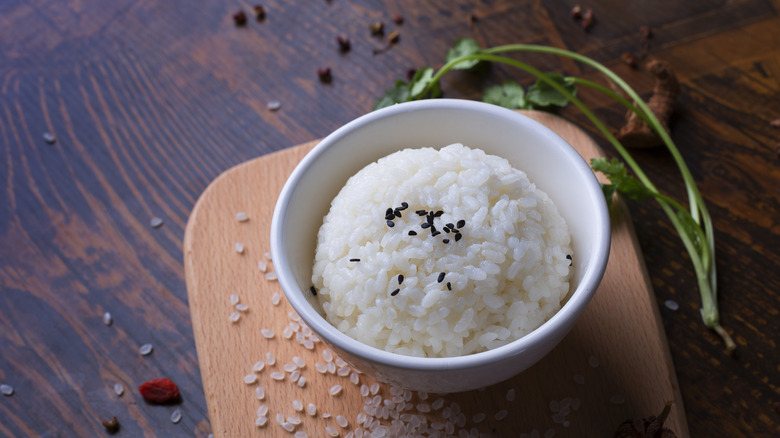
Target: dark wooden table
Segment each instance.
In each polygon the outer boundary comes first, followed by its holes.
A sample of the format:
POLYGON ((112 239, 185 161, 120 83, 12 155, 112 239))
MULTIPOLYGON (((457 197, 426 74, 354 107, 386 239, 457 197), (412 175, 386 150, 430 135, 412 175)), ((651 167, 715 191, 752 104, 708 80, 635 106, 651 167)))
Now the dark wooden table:
MULTIPOLYGON (((204 189, 219 173, 246 160, 324 136, 340 125, 371 110, 374 100, 410 69, 442 65, 446 51, 457 38, 471 36, 485 46, 522 42, 564 47, 592 57, 616 71, 647 97, 653 85, 644 68, 632 69, 621 59, 624 53, 670 61, 683 86, 671 130, 706 199, 715 224, 722 323, 738 344, 736 356, 727 355, 719 338, 701 323, 697 286, 689 258, 657 204, 629 204, 668 338, 693 437, 780 437, 780 373, 778 347, 780 328, 780 128, 770 123, 780 117, 780 1, 591 1, 597 19, 587 33, 568 15, 576 1, 316 0, 266 3, 267 17, 260 23, 253 18, 253 2, 164 0, 3 0, 0 9, 0 382, 15 388, 12 396, 0 396, 0 436, 104 436, 101 420, 118 416, 122 436, 207 436, 210 431, 187 301, 182 262, 182 238, 190 210, 204 189), (154 377, 172 377, 182 389, 181 422, 175 425, 168 419, 174 408, 145 405, 135 387, 154 377), (375 20, 400 33, 399 43, 380 54, 373 53, 385 43, 368 29, 375 20), (341 32, 351 38, 351 51, 341 54, 335 38, 341 32), (236 27, 232 15, 243 9, 249 18, 245 26, 236 27), (331 68, 332 83, 320 83, 317 69, 331 68), (155 349, 150 356, 139 355, 139 346, 150 342, 155 349), (650 25, 653 37, 645 41, 638 29, 650 25), (114 395, 115 381, 125 385, 124 397, 114 395), (668 299, 680 304, 675 312, 662 304, 668 299), (113 315, 113 325, 104 325, 104 312, 113 315), (276 112, 266 106, 274 100, 282 105, 276 112), (391 20, 395 13, 404 17, 400 26, 391 20), (153 228, 151 219, 160 218, 164 224, 153 228)), ((441 83, 447 97, 480 99, 483 87, 511 78, 528 86, 531 79, 510 68, 494 67, 485 74, 452 73, 441 83)), ((657 149, 634 152, 637 160, 663 192, 682 198, 681 181, 669 154, 657 149)), ((590 68, 548 56, 530 55, 524 59, 543 71, 558 71, 602 81, 590 68)), ((581 95, 613 129, 622 125, 623 111, 616 103, 592 93, 581 95)), ((593 130, 573 107, 560 114, 593 130)), ((607 154, 615 154, 599 136, 607 154)))

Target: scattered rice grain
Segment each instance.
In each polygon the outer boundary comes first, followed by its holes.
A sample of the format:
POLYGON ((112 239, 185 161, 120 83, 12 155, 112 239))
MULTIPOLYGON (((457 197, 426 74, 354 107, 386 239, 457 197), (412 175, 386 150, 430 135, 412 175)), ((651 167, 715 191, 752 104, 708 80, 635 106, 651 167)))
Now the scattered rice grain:
POLYGON ((515 400, 516 396, 516 392, 514 388, 510 388, 507 392, 505 397, 507 401, 511 402, 515 400))
POLYGON ((141 355, 146 356, 152 353, 153 352, 153 348, 152 344, 148 343, 140 346, 139 351, 141 355))
POLYGON ((267 109, 274 112, 279 110, 281 107, 281 102, 277 100, 272 100, 267 103, 267 109))
POLYGON ((248 216, 245 212, 241 211, 243 212, 238 212, 236 215, 236 220, 239 222, 244 222, 248 221, 249 217, 248 216))
POLYGON ((257 380, 257 374, 253 373, 252 373, 245 375, 243 379, 244 383, 249 384, 247 385, 255 383, 257 380))
POLYGON ((288 432, 293 432, 295 428, 295 425, 291 423, 287 422, 283 422, 281 425, 282 428, 288 432))
POLYGON ((272 295, 271 300, 272 304, 275 306, 279 305, 281 301, 281 296, 278 292, 274 292, 272 295))
POLYGON ((340 415, 339 414, 336 418, 336 422, 339 426, 343 428, 347 428, 348 426, 348 421, 344 416, 340 415))
POLYGON ((113 389, 116 395, 121 397, 124 393, 124 386, 120 383, 115 383, 113 387, 113 389))
POLYGON ((287 423, 289 423, 295 425, 300 425, 302 421, 299 417, 291 416, 292 417, 287 417, 287 423))
POLYGON ((669 299, 671 300, 666 300, 664 303, 665 307, 673 311, 677 311, 679 309, 679 305, 676 301, 669 299))
POLYGON ((262 416, 266 416, 269 410, 268 406, 264 404, 258 407, 257 414, 258 417, 262 416))
POLYGON ((351 383, 355 384, 353 385, 358 385, 359 383, 359 377, 357 373, 353 372, 352 372, 349 377, 351 383))
POLYGON ((596 356, 592 355, 588 357, 588 363, 592 368, 596 368, 600 365, 600 361, 599 360, 596 356))
POLYGON ((240 312, 246 312, 248 309, 248 305, 246 304, 241 304, 241 303, 235 305, 235 309, 240 312))
POLYGON ((273 281, 277 280, 278 278, 276 273, 274 272, 266 272, 264 276, 266 280, 273 281))
POLYGON ((295 410, 299 412, 303 411, 303 404, 300 399, 296 399, 292 401, 292 405, 295 410))
POLYGON ((326 427, 325 425, 325 430, 328 435, 332 437, 338 437, 339 435, 339 431, 335 428, 333 426, 327 425, 326 427))
POLYGON ((342 386, 337 384, 337 385, 332 386, 329 391, 329 393, 333 396, 335 396, 341 393, 342 389, 342 386))
POLYGON ((105 312, 103 316, 103 323, 107 326, 111 326, 113 322, 113 320, 112 316, 110 312, 105 312))
POLYGON ((297 365, 293 363, 288 363, 283 366, 283 370, 286 372, 291 373, 296 370, 298 369, 297 365))
POLYGON ((279 371, 275 371, 270 374, 270 378, 274 380, 280 381, 284 379, 285 378, 285 374, 284 373, 279 371))
POLYGON ((267 424, 267 420, 268 420, 266 416, 259 416, 255 421, 255 425, 258 427, 263 427, 267 424))
POLYGON ((254 364, 252 368, 253 372, 260 372, 264 369, 265 365, 265 363, 263 360, 259 360, 254 364))
POLYGON ((290 380, 293 382, 297 382, 301 377, 301 371, 297 369, 293 371, 292 371, 290 375, 290 380))
POLYGON ((494 416, 495 420, 500 421, 506 418, 508 414, 508 411, 503 409, 496 412, 496 414, 494 416))
POLYGON ((264 256, 268 261, 272 260, 272 256, 271 252, 264 252, 264 256))
POLYGON ((294 364, 299 368, 305 368, 306 366, 306 361, 301 358, 297 356, 294 356, 292 359, 294 364))
POLYGON ((275 357, 272 352, 267 352, 266 355, 266 364, 270 366, 272 366, 274 365, 276 361, 275 357))
POLYGON ((239 242, 236 242, 234 246, 235 250, 238 254, 243 254, 245 249, 243 243, 239 242))
POLYGON ((261 333, 264 338, 269 339, 273 338, 275 334, 273 329, 270 329, 266 328, 261 330, 261 333))
POLYGON ((267 272, 267 269, 268 267, 266 262, 262 260, 261 259, 258 263, 258 269, 262 272, 267 272))
POLYGON ((297 384, 297 386, 302 388, 303 387, 305 386, 307 380, 306 377, 302 376, 298 379, 297 384))
POLYGON ((0 387, 0 393, 1 393, 5 396, 12 396, 15 392, 14 388, 10 385, 6 384, 1 384, 0 387))
POLYGON ((308 434, 304 431, 296 431, 294 435, 294 438, 309 438, 308 434))
POLYGON ((316 404, 315 406, 313 403, 309 403, 307 406, 307 411, 308 415, 313 416, 315 416, 317 412, 316 404))
POLYGON ((472 422, 476 424, 478 424, 485 420, 487 416, 486 415, 485 413, 481 412, 476 414, 472 417, 472 422))
POLYGON ((241 314, 237 311, 234 311, 229 315, 228 320, 233 323, 237 322, 240 318, 241 314))
POLYGON ((180 422, 182 418, 182 414, 181 410, 177 408, 173 412, 170 417, 171 422, 175 424, 179 423, 180 422))
POLYGON ((158 217, 153 217, 150 221, 150 226, 153 228, 157 228, 161 227, 164 223, 163 219, 162 219, 158 217))
POLYGON ((240 299, 238 295, 234 293, 229 296, 230 304, 232 306, 234 306, 239 303, 240 299))

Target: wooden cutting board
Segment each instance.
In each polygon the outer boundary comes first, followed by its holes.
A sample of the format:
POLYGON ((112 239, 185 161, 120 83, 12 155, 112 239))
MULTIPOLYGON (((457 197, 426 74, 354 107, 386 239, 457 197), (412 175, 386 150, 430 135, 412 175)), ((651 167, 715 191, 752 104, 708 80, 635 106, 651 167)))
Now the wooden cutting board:
MULTIPOLYGON (((258 264, 265 261, 268 273, 273 271, 273 263, 267 259, 271 217, 278 194, 295 165, 317 142, 311 142, 243 163, 223 173, 207 188, 193 209, 187 226, 184 241, 186 280, 199 362, 213 431, 216 437, 291 436, 275 420, 277 414, 303 420, 294 430, 307 432, 309 437, 327 436, 325 426, 335 427, 342 438, 359 427, 356 419, 365 404, 359 388, 375 381, 361 374, 357 386, 347 377, 317 371, 315 363, 326 364, 322 354, 326 347, 318 342, 311 351, 293 339, 284 339, 283 330, 290 324, 292 311, 276 281, 268 279, 258 264), (281 370, 297 356, 306 363, 300 374, 306 379, 303 387, 290 380, 290 372, 282 382, 271 379, 272 372, 281 370), (248 384, 244 380, 258 360, 265 360, 268 351, 275 355, 275 364, 256 373, 258 381, 248 384), (235 308, 229 296, 234 293, 247 308, 236 322, 228 321, 235 308), (294 410, 293 400, 317 406, 316 417, 294 410), (260 405, 268 407, 268 423, 260 428, 254 424, 260 405), (336 416, 341 414, 349 421, 346 430, 337 425, 336 416), (344 387, 337 396, 328 393, 335 384, 344 387), (256 398, 256 388, 262 387, 266 396, 261 401, 256 398), (263 337, 263 328, 275 331, 272 338, 263 337), (244 211, 249 220, 238 221, 236 214, 244 211), (236 242, 244 245, 241 254, 236 250, 236 242), (275 304, 275 294, 283 298, 275 304)), ((426 406, 443 406, 425 414, 429 426, 447 425, 447 413, 454 422, 454 437, 461 429, 476 430, 494 437, 517 437, 536 430, 539 437, 611 437, 621 421, 660 414, 666 402, 673 402, 666 424, 681 437, 689 437, 680 393, 657 306, 630 220, 623 203, 613 205, 611 254, 606 273, 596 295, 570 334, 541 362, 512 379, 481 390, 441 396, 432 394, 423 400, 415 394, 409 402, 425 410, 426 406)), ((586 159, 602 155, 592 139, 578 128, 558 116, 530 111, 528 115, 550 127, 576 148, 586 159)), ((378 395, 391 400, 390 388, 380 384, 378 395)))

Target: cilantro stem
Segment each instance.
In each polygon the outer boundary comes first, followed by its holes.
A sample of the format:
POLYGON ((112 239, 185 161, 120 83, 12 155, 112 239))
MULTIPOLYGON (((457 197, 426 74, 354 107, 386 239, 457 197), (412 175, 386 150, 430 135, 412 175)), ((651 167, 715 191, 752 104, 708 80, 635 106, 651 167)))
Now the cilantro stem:
POLYGON ((441 77, 460 63, 475 60, 503 63, 524 70, 546 83, 564 96, 586 116, 617 151, 668 216, 690 256, 698 281, 702 303, 701 313, 705 326, 715 331, 723 340, 728 350, 735 350, 735 342, 720 324, 717 303, 716 269, 714 259, 714 233, 711 220, 702 196, 698 190, 695 181, 682 156, 663 126, 641 97, 620 77, 603 65, 588 57, 563 49, 547 46, 520 44, 513 44, 484 49, 479 52, 451 59, 434 74, 425 90, 419 96, 425 95, 427 89, 437 84, 441 77), (689 205, 688 209, 658 191, 627 150, 605 125, 577 98, 564 87, 534 67, 517 60, 498 55, 507 52, 535 52, 567 57, 596 69, 620 88, 631 100, 626 99, 608 88, 594 82, 579 78, 570 78, 577 84, 590 87, 607 95, 635 113, 653 128, 668 149, 681 173, 687 192, 689 205), (696 226, 685 226, 688 221, 696 226))

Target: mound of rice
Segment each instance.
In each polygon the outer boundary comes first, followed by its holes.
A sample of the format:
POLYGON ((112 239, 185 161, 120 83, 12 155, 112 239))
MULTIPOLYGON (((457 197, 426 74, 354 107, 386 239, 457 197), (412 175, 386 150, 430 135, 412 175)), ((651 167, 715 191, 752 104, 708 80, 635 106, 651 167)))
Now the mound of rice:
POLYGON ((470 354, 502 346, 534 330, 558 311, 569 289, 570 239, 567 225, 548 196, 529 181, 525 173, 512 167, 505 159, 457 143, 438 150, 431 148, 405 149, 368 165, 352 177, 334 199, 319 231, 312 280, 328 321, 341 331, 370 346, 400 354, 425 357, 447 357, 470 354))

